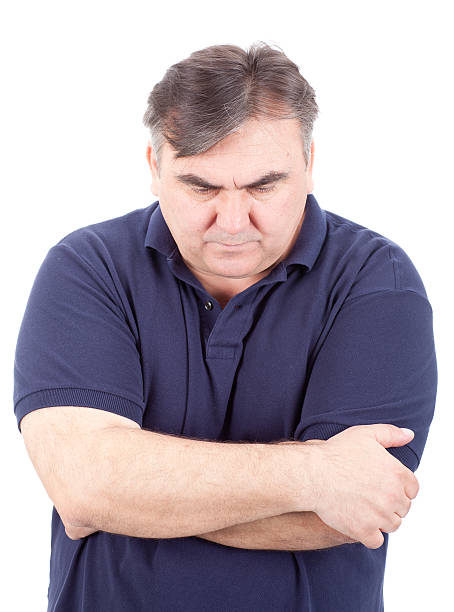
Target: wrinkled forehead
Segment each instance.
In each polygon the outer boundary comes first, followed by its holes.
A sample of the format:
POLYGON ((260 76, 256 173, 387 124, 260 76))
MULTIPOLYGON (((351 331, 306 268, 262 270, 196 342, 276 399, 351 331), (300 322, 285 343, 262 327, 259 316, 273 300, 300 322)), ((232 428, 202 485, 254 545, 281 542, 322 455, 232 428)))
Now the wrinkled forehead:
POLYGON ((182 157, 177 157, 177 152, 168 142, 164 143, 162 150, 162 165, 174 173, 191 173, 214 180, 231 175, 237 184, 242 184, 271 171, 280 172, 286 172, 305 167, 302 137, 299 122, 295 120, 255 120, 248 122, 204 152, 194 155, 182 157))

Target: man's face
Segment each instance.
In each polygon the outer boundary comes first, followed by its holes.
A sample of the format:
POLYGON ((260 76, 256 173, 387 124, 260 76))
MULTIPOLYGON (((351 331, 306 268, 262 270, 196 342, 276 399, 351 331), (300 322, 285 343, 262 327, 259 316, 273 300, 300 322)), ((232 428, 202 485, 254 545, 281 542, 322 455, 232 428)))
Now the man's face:
POLYGON ((301 227, 307 194, 313 190, 312 172, 313 144, 310 165, 306 168, 298 120, 261 120, 245 122, 238 132, 230 135, 203 154, 175 159, 174 150, 167 142, 163 145, 159 176, 155 159, 148 145, 147 156, 152 172, 152 192, 158 197, 163 216, 186 264, 198 278, 211 287, 233 286, 236 279, 246 279, 236 284, 250 285, 268 274, 291 250, 301 227), (260 179, 272 172, 277 180, 261 181, 260 185, 252 186, 260 179))

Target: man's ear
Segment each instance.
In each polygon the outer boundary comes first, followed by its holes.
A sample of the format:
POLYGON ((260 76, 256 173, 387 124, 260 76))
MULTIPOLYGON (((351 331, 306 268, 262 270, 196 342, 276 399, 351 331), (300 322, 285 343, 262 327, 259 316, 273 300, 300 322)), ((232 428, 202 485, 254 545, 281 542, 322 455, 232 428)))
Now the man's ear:
POLYGON ((311 146, 310 161, 306 170, 308 178, 308 186, 307 184, 308 193, 312 193, 314 186, 312 173, 314 157, 314 152, 315 148, 314 146, 314 142, 312 139, 311 146))
POLYGON ((151 141, 148 141, 147 149, 146 150, 146 154, 147 160, 151 170, 152 175, 152 179, 151 190, 153 194, 159 197, 159 174, 157 164, 156 157, 153 150, 151 145, 151 141))

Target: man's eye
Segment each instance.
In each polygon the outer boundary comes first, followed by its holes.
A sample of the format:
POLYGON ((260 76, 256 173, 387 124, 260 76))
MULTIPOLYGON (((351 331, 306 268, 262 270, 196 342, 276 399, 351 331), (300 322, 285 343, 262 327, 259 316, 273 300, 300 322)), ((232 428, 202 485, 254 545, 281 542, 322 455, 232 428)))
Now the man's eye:
POLYGON ((193 190, 197 193, 208 193, 213 190, 212 189, 207 187, 193 187, 193 190))
POLYGON ((268 192, 272 191, 275 187, 274 183, 273 185, 272 185, 268 187, 257 187, 254 189, 260 192, 268 192))
MULTIPOLYGON (((206 194, 212 191, 212 188, 208 187, 193 187, 193 190, 197 193, 206 194)), ((262 193, 268 192, 272 191, 275 187, 275 185, 270 185, 272 186, 264 187, 257 187, 253 188, 253 189, 262 193)))

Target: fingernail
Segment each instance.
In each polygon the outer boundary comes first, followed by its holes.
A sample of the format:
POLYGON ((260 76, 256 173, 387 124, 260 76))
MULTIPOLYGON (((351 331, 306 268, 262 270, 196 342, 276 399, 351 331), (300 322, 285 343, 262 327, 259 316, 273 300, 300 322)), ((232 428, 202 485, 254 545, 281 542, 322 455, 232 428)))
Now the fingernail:
POLYGON ((406 428, 400 428, 403 433, 407 436, 412 436, 414 435, 414 431, 410 429, 406 428))

